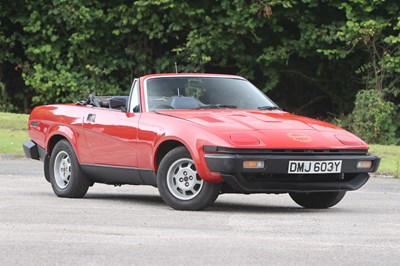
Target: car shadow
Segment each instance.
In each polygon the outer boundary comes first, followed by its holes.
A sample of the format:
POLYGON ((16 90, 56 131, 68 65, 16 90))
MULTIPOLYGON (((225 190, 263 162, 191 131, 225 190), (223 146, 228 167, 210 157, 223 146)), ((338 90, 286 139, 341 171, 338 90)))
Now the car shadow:
POLYGON ((114 193, 116 194, 106 193, 88 193, 83 199, 110 201, 110 200, 114 200, 126 202, 142 203, 146 205, 164 206, 164 203, 160 196, 155 195, 137 194, 120 194, 114 193))
MULTIPOLYGON (((218 200, 209 207, 203 210, 203 212, 211 213, 215 212, 220 213, 230 213, 234 212, 241 213, 291 213, 295 214, 302 213, 332 213, 343 212, 343 208, 336 207, 328 209, 306 209, 296 205, 290 206, 268 205, 268 203, 264 204, 244 203, 236 202, 218 202, 218 200)), ((137 204, 141 204, 144 206, 160 207, 174 211, 176 211, 166 205, 165 204, 159 195, 135 194, 94 193, 93 193, 88 193, 84 199, 100 201, 117 201, 137 204)))
POLYGON ((340 208, 322 209, 306 209, 296 205, 292 206, 286 206, 268 205, 268 203, 264 204, 241 203, 235 202, 216 202, 211 206, 204 211, 217 212, 227 212, 250 213, 297 213, 295 214, 302 213, 313 213, 330 212, 328 213, 337 212, 341 212, 340 208))

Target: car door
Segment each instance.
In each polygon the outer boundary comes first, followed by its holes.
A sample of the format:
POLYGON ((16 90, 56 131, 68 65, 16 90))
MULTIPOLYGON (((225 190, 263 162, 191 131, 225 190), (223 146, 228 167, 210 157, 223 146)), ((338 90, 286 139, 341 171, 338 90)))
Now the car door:
MULTIPOLYGON (((120 166, 137 168, 137 143, 138 125, 141 114, 133 111, 135 106, 130 106, 133 104, 128 104, 128 111, 123 111, 98 107, 94 107, 88 112, 84 118, 84 127, 93 163, 99 165, 120 166)), ((135 80, 132 86, 131 93, 132 97, 136 97, 138 94, 138 82, 135 80)), ((133 102, 132 98, 129 99, 133 102)))

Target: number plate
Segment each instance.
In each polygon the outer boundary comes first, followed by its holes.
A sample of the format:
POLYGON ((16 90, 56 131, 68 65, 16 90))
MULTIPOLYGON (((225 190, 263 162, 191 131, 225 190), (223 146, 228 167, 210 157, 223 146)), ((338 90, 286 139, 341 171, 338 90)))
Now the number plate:
POLYGON ((341 172, 342 162, 341 160, 337 160, 333 161, 289 161, 288 172, 290 174, 305 174, 326 173, 339 173, 341 172))

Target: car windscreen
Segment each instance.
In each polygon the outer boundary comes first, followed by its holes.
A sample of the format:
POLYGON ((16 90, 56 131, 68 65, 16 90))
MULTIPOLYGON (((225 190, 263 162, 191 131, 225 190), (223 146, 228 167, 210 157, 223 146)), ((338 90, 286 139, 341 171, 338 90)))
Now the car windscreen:
POLYGON ((232 108, 253 110, 260 109, 279 109, 276 104, 271 101, 268 97, 247 80, 237 78, 217 77, 195 77, 186 76, 182 77, 159 77, 149 78, 146 83, 147 103, 150 111, 164 109, 200 109, 223 108, 232 108))

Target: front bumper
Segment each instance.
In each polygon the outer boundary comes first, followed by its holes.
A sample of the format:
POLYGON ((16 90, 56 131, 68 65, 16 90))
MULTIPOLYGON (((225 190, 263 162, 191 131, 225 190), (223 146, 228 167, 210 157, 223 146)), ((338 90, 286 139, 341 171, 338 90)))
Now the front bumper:
POLYGON ((252 193, 274 193, 297 192, 320 192, 348 190, 356 190, 363 186, 369 178, 369 173, 374 172, 378 169, 380 162, 379 157, 369 155, 366 151, 334 151, 330 150, 326 151, 321 150, 315 151, 295 151, 291 150, 287 151, 255 150, 247 150, 211 147, 205 147, 205 158, 209 169, 213 172, 219 172, 224 180, 231 190, 229 192, 252 193), (288 174, 289 161, 330 161, 338 160, 342 161, 342 167, 340 173, 318 174, 288 174), (248 160, 265 161, 264 167, 259 169, 243 169, 243 162, 248 160), (357 168, 357 163, 363 160, 370 160, 372 163, 371 167, 362 169, 357 168))

